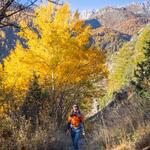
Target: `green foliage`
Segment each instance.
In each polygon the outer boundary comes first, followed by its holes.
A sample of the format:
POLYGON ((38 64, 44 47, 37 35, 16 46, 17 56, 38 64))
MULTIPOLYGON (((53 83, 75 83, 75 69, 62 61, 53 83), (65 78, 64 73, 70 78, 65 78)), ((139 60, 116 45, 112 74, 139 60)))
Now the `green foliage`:
POLYGON ((29 89, 27 93, 26 97, 22 106, 21 112, 22 110, 22 115, 24 115, 26 119, 31 119, 33 124, 35 124, 37 119, 39 119, 39 113, 41 109, 42 111, 42 107, 44 103, 44 96, 43 98, 44 94, 43 95, 42 90, 40 86, 39 87, 38 79, 38 75, 37 77, 34 73, 33 78, 30 83, 29 89))
POLYGON ((133 44, 128 43, 124 45, 117 54, 114 55, 112 59, 113 59, 112 66, 112 71, 110 72, 108 84, 108 92, 110 95, 114 92, 119 90, 126 85, 132 80, 134 73, 134 66, 133 62, 134 58, 133 59, 134 54, 133 47, 134 49, 133 44))
POLYGON ((149 100, 150 94, 149 95, 150 89, 150 41, 148 42, 146 42, 146 47, 144 47, 145 55, 145 59, 137 65, 137 70, 135 72, 135 76, 136 80, 132 83, 135 85, 137 93, 141 96, 145 98, 148 98, 149 100))
MULTIPOLYGON (((108 94, 111 98, 114 92, 119 90, 130 84, 130 82, 136 78, 134 72, 135 70, 141 66, 142 62, 143 64, 145 60, 145 56, 149 54, 145 54, 146 49, 150 48, 149 47, 148 43, 150 42, 150 26, 146 26, 137 37, 134 37, 132 41, 125 44, 124 45, 119 51, 120 52, 115 53, 112 58, 112 63, 109 76, 108 87, 108 94)), ((142 65, 143 66, 144 64, 142 65)), ((141 69, 142 71, 142 68, 141 69)))
POLYGON ((149 46, 149 44, 148 44, 150 41, 150 25, 147 25, 141 32, 137 39, 136 39, 134 56, 134 62, 136 65, 140 63, 145 57, 145 51, 149 46))

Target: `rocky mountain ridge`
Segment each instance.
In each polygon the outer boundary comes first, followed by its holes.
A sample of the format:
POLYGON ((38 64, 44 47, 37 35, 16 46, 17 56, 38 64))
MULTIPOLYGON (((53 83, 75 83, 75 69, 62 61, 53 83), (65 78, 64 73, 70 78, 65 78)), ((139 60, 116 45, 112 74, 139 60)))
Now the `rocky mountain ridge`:
MULTIPOLYGON (((148 23, 150 22, 150 4, 149 0, 144 1, 146 2, 140 3, 134 3, 127 5, 128 6, 117 8, 119 7, 111 7, 111 6, 96 10, 91 10, 83 11, 80 13, 80 17, 85 20, 89 22, 94 19, 95 19, 95 23, 97 21, 102 26, 127 34, 131 36, 135 34, 143 27, 148 23)), ((90 24, 93 25, 93 22, 90 24)))
POLYGON ((150 1, 148 0, 143 1, 145 2, 139 3, 132 3, 127 5, 123 7, 118 7, 108 6, 104 8, 100 9, 86 10, 81 11, 80 16, 83 20, 84 18, 84 20, 93 18, 94 16, 101 15, 109 10, 127 10, 137 15, 139 14, 142 15, 150 16, 150 1))

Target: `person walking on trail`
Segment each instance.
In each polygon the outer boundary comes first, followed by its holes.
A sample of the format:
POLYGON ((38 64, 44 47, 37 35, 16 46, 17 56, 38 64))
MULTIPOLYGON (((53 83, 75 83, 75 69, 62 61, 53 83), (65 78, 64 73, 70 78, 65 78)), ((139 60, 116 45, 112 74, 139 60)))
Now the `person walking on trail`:
POLYGON ((68 117, 67 132, 68 134, 70 131, 71 136, 74 149, 75 150, 79 150, 79 143, 81 136, 82 133, 84 135, 85 134, 83 124, 83 115, 81 113, 79 108, 77 104, 73 104, 72 107, 71 111, 68 117))

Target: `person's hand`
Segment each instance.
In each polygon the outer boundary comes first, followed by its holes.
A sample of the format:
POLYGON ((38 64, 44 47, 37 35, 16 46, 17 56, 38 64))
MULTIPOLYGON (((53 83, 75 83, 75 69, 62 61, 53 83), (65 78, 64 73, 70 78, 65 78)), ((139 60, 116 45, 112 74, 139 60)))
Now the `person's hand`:
POLYGON ((84 132, 83 130, 82 135, 85 136, 85 131, 84 132))
POLYGON ((67 128, 66 135, 70 134, 69 128, 68 130, 67 128))
POLYGON ((83 132, 83 136, 85 136, 85 132, 83 132))

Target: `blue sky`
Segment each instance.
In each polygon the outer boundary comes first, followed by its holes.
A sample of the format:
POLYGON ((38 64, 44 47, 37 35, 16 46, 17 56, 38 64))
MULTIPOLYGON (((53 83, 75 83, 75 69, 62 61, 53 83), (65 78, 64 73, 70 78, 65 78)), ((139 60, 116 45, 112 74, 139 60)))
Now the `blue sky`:
MULTIPOLYGON (((76 10, 78 9, 79 11, 83 10, 87 9, 85 10, 97 9, 102 8, 108 6, 115 6, 119 7, 120 6, 124 6, 133 2, 143 2, 146 0, 63 0, 61 1, 68 2, 70 5, 72 10, 76 10)), ((19 0, 23 2, 28 1, 26 0, 19 0)))
POLYGON ((106 6, 123 6, 129 4, 133 2, 142 2, 145 0, 65 0, 65 1, 70 3, 70 5, 73 10, 78 9, 78 10, 91 9, 95 9, 102 8, 106 6))

